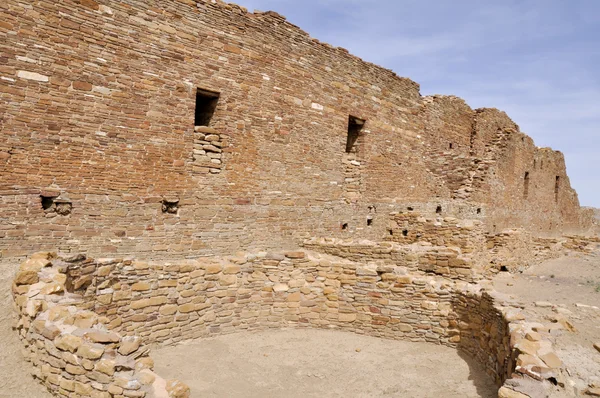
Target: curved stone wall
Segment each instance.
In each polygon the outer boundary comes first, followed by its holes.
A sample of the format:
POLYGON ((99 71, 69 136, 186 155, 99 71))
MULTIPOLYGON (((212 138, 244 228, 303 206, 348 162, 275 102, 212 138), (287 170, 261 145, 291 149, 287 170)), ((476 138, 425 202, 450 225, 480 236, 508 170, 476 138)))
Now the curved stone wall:
MULTIPOLYGON (((537 388, 543 392, 547 385, 544 380, 559 377, 557 358, 543 357, 551 347, 549 341, 526 341, 525 335, 532 332, 532 325, 525 323, 519 311, 476 285, 428 276, 407 274, 403 268, 375 263, 362 264, 334 257, 299 251, 280 254, 261 252, 225 258, 212 258, 160 264, 129 260, 94 260, 83 257, 48 259, 48 255, 37 255, 23 264, 15 280, 15 296, 20 315, 19 329, 39 376, 52 391, 65 395, 60 383, 89 381, 92 388, 102 393, 111 393, 107 388, 122 387, 122 381, 112 380, 124 374, 150 398, 145 366, 147 351, 139 347, 140 359, 133 360, 120 350, 124 345, 158 343, 168 344, 190 339, 240 331, 290 327, 309 327, 338 329, 385 338, 436 343, 458 348, 477 359, 500 386, 517 390, 522 377, 538 378, 537 388), (97 348, 106 343, 104 354, 96 355, 98 363, 88 362, 78 352, 97 348), (97 378, 109 358, 116 373, 97 378), (62 344, 67 334, 88 349, 62 344), (69 371, 73 368, 67 358, 78 363, 77 374, 69 371), (65 315, 58 318, 53 315, 57 311, 65 315), (81 317, 88 323, 77 325, 81 317)), ((185 389, 180 384, 172 382, 179 389, 185 389)))

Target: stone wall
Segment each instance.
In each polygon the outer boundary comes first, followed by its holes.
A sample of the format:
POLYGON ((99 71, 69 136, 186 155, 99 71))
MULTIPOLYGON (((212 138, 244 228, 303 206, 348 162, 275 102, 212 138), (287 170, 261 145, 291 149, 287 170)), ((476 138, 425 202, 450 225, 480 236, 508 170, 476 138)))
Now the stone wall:
POLYGON ((421 204, 433 212, 442 203, 445 216, 459 216, 460 209, 479 209, 488 231, 531 224, 537 234, 578 228, 590 221, 580 216, 576 193, 570 188, 561 153, 537 148, 504 113, 493 109, 473 110, 458 97, 421 97, 417 83, 318 41, 273 12, 253 14, 238 6, 217 1, 67 0, 28 2, 6 0, 0 7, 0 97, 4 106, 0 127, 4 139, 0 144, 0 252, 4 257, 23 256, 38 249, 72 251, 98 255, 135 253, 145 257, 166 258, 229 253, 248 248, 293 248, 310 236, 352 237, 379 240, 387 233, 387 214, 421 204), (204 127, 195 125, 197 96, 208 91, 219 97, 210 122, 202 112, 204 127), (68 211, 45 209, 46 191, 68 198, 68 211), (349 120, 365 120, 355 144, 347 153, 349 120), (524 174, 531 176, 528 197, 524 197, 524 174))
MULTIPOLYGON (((145 368, 150 365, 144 343, 173 343, 189 339, 242 331, 290 327, 312 327, 344 330, 383 338, 422 341, 455 347, 476 358, 504 389, 518 390, 523 378, 538 379, 536 390, 541 393, 548 387, 546 380, 560 378, 560 361, 540 334, 532 334, 536 324, 528 324, 514 305, 483 290, 481 286, 431 276, 413 275, 398 267, 359 263, 330 256, 303 252, 270 253, 258 252, 226 258, 210 258, 172 263, 149 263, 140 261, 111 259, 95 260, 79 256, 57 259, 47 254, 38 254, 23 263, 15 279, 14 292, 20 319, 18 329, 38 375, 52 391, 66 396, 70 388, 94 390, 97 396, 110 397, 118 387, 138 391, 149 398, 160 385, 185 393, 185 387, 177 382, 165 382, 145 368)), ((75 396, 87 394, 76 389, 75 396)))
POLYGON ((126 337, 108 330, 105 324, 107 319, 92 311, 86 310, 80 296, 66 292, 68 274, 64 273, 70 264, 69 259, 65 262, 48 253, 37 253, 22 264, 14 282, 13 291, 19 318, 16 326, 25 349, 26 358, 32 363, 33 374, 56 396, 73 398, 82 397, 105 398, 119 397, 162 398, 189 398, 189 387, 176 380, 165 380, 152 372, 153 362, 148 355, 149 350, 138 336, 126 337))

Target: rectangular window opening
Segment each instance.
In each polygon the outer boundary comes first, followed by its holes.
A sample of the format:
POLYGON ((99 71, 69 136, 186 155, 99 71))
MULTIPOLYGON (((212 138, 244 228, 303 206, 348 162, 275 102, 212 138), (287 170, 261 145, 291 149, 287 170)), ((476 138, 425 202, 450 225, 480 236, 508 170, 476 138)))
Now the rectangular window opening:
POLYGON ((525 172, 524 181, 524 199, 526 199, 528 198, 529 190, 530 174, 529 172, 525 172))
POLYGON ((356 143, 358 139, 365 122, 366 121, 353 116, 349 116, 348 129, 347 141, 346 146, 346 153, 356 152, 356 143))
POLYGON ((194 123, 195 126, 208 126, 212 118, 216 108, 220 95, 220 93, 202 89, 198 88, 196 94, 195 122, 194 123))
POLYGON ((555 183, 555 187, 554 191, 555 195, 555 201, 558 202, 559 191, 560 185, 560 176, 556 176, 555 183))

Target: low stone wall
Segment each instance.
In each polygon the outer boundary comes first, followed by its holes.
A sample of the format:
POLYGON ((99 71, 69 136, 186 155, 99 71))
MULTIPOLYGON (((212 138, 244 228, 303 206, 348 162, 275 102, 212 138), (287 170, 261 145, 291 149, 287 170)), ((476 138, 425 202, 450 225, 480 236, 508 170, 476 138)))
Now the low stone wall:
POLYGON ((481 280, 485 274, 471 256, 463 254, 461 249, 457 247, 435 246, 428 242, 424 242, 409 244, 402 244, 394 242, 376 242, 365 240, 356 241, 331 238, 311 238, 303 242, 303 247, 318 252, 324 253, 358 262, 370 262, 375 261, 392 266, 401 267, 414 274, 433 274, 452 279, 474 282, 481 280))
MULTIPOLYGON (((463 219, 458 219, 454 217, 425 217, 421 213, 413 211, 397 213, 390 214, 388 227, 389 235, 386 240, 405 244, 419 242, 428 242, 437 246, 454 246, 460 248, 464 254, 480 251, 485 247, 484 232, 484 226, 483 222, 479 220, 463 219)), ((441 213, 442 206, 437 207, 441 213)))
MULTIPOLYGON (((533 333, 514 307, 506 307, 479 286, 435 276, 410 274, 405 268, 377 263, 358 263, 336 257, 299 251, 280 254, 261 252, 225 258, 208 258, 161 264, 116 259, 94 260, 81 257, 40 261, 32 273, 28 262, 24 263, 15 281, 16 303, 22 317, 19 326, 24 343, 31 350, 36 371, 52 390, 64 396, 66 389, 49 381, 45 369, 66 379, 86 383, 101 393, 114 394, 107 389, 121 386, 121 372, 125 371, 136 386, 148 396, 154 394, 145 378, 150 371, 137 363, 145 363, 147 352, 142 346, 135 352, 143 352, 139 359, 129 357, 131 369, 116 371, 118 363, 125 361, 119 351, 125 342, 168 344, 190 339, 240 331, 290 327, 332 328, 391 339, 432 342, 458 348, 477 359, 500 385, 511 382, 511 391, 518 390, 519 378, 535 376, 541 381, 558 376, 558 371, 538 356, 533 346, 528 343, 526 353, 534 359, 532 364, 521 359, 525 352, 520 349, 526 333, 533 333), (82 339, 82 344, 106 344, 103 354, 95 359, 115 361, 115 373, 97 381, 99 363, 80 363, 79 374, 70 374, 67 361, 57 362, 49 351, 77 356, 79 348, 66 354, 61 352, 59 335, 68 333, 82 339), (42 303, 52 303, 60 308, 70 308, 65 325, 73 324, 70 317, 98 319, 96 323, 79 327, 93 328, 96 334, 56 325, 61 334, 54 335, 35 329, 41 320, 55 322, 42 303), (30 310, 39 297, 43 297, 40 311, 30 310)), ((537 388, 542 392, 546 384, 537 382, 537 388)), ((166 383, 184 389, 182 384, 166 383)))
POLYGON ((486 269, 492 272, 497 272, 502 270, 506 270, 510 272, 521 272, 533 265, 538 264, 546 260, 559 257, 564 254, 563 248, 569 248, 560 244, 560 240, 553 238, 539 238, 534 237, 528 232, 522 229, 509 229, 496 234, 486 236, 486 242, 487 250, 483 251, 479 257, 480 263, 484 264, 486 269))

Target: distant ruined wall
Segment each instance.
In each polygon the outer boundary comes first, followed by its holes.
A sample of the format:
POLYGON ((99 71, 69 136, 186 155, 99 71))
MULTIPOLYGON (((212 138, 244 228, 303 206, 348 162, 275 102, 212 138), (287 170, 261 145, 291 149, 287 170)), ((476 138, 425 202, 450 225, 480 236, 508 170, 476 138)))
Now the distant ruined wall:
MULTIPOLYGON (((158 258, 220 254, 256 247, 291 249, 310 236, 354 237, 381 240, 387 235, 388 214, 412 207, 434 214, 440 205, 444 216, 470 216, 483 221, 489 230, 532 224, 534 234, 582 227, 577 198, 569 183, 561 154, 536 147, 505 114, 493 109, 473 110, 457 97, 421 97, 417 83, 315 40, 274 12, 249 14, 244 8, 219 2, 183 0, 159 1, 59 0, 30 3, 8 0, 0 4, 0 95, 2 102, 0 154, 0 252, 4 257, 21 256, 36 250, 82 251, 94 255, 119 254, 158 258), (194 129, 198 88, 212 101, 219 95, 209 128, 194 129), (354 144, 346 152, 350 117, 363 122, 354 144), (524 174, 529 171, 529 194, 524 198, 524 174)), ((210 111, 202 110, 200 120, 210 111)))

